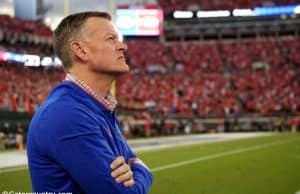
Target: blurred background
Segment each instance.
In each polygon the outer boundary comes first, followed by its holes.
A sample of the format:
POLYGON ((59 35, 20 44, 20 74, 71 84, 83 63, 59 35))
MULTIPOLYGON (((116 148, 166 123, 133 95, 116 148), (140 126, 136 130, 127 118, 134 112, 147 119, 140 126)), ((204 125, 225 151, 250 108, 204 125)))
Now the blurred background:
POLYGON ((118 80, 112 89, 119 102, 117 112, 122 122, 124 133, 127 137, 136 137, 196 133, 232 131, 254 131, 291 130, 298 127, 300 104, 300 46, 299 31, 300 27, 299 2, 287 0, 267 1, 260 0, 252 1, 241 0, 237 1, 181 1, 177 0, 105 1, 88 0, 84 2, 77 0, 53 1, 47 0, 1 0, 0 17, 0 131, 5 140, 1 147, 16 146, 15 134, 21 132, 25 135, 32 115, 47 96, 49 91, 65 77, 60 62, 53 53, 52 40, 53 29, 64 15, 87 10, 100 10, 110 12, 125 42, 129 47, 127 59, 132 71, 118 80))
MULTIPOLYGON (((110 13, 124 42, 128 45, 127 61, 131 69, 130 73, 119 78, 111 88, 118 101, 117 114, 121 120, 123 134, 129 139, 172 136, 196 134, 211 134, 273 132, 286 132, 296 134, 300 123, 300 0, 184 0, 126 0, 66 0, 62 1, 44 0, 0 0, 0 150, 24 150, 26 146, 26 136, 31 117, 45 99, 52 88, 65 78, 60 61, 53 52, 52 36, 53 30, 63 17, 69 14, 89 10, 106 11, 110 13)), ((171 192, 158 190, 154 193, 177 193, 177 191, 171 192)), ((300 188, 299 184, 289 185, 300 188)), ((294 182, 287 178, 285 182, 294 182)), ((298 143, 296 147, 300 152, 298 143)))

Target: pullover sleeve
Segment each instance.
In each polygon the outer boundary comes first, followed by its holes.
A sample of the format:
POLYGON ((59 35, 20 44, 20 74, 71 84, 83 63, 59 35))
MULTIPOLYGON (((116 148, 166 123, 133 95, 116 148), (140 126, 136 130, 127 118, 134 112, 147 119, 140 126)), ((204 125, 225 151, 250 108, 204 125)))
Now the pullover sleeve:
MULTIPOLYGON (((101 193, 110 194, 146 194, 152 183, 153 178, 151 172, 144 166, 138 163, 132 164, 131 168, 134 176, 135 184, 131 187, 126 187, 121 183, 117 183, 113 177, 111 177, 111 171, 110 164, 116 157, 112 151, 105 137, 101 131, 101 126, 98 126, 93 117, 86 113, 84 109, 64 104, 65 105, 56 106, 45 112, 44 117, 44 124, 43 129, 46 133, 45 134, 51 141, 51 145, 48 145, 49 152, 54 160, 62 166, 85 193, 92 194, 97 194, 101 193), (57 117, 56 112, 58 112, 63 116, 57 117)), ((39 142, 42 144, 48 142, 39 142)))

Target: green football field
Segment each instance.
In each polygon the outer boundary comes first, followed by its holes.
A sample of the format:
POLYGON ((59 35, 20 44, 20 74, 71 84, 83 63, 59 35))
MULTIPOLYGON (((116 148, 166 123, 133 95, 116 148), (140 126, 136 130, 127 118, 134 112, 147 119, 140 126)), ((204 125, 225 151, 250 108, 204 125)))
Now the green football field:
MULTIPOLYGON (((300 134, 283 134, 285 133, 259 137, 228 141, 176 147, 158 150, 144 152, 138 154, 152 170, 154 175, 154 182, 149 194, 294 194, 300 192, 300 134)), ((26 192, 30 191, 30 183, 28 170, 23 168, 12 171, 0 169, 0 193, 4 190, 26 192)))

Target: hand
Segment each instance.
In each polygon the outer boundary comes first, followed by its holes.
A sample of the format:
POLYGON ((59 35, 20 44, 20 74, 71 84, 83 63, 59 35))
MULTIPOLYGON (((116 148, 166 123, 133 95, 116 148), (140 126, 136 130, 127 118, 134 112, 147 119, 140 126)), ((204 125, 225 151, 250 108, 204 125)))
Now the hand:
POLYGON ((123 182, 123 183, 125 187, 129 187, 133 186, 135 182, 134 183, 133 173, 131 170, 130 165, 127 164, 123 156, 119 156, 112 162, 110 166, 112 169, 111 177, 115 178, 116 182, 119 183, 123 182))

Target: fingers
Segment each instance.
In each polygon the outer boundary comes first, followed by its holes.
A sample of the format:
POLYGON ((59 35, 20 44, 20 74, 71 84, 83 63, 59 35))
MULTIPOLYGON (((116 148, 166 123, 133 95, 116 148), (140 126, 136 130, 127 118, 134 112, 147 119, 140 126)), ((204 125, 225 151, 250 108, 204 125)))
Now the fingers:
POLYGON ((118 157, 112 162, 110 166, 113 170, 117 168, 119 166, 125 163, 125 160, 123 156, 120 156, 118 157))
POLYGON ((118 183, 123 183, 125 187, 130 187, 134 185, 133 172, 132 172, 130 167, 126 162, 124 158, 125 157, 119 156, 110 164, 112 165, 110 165, 113 171, 112 171, 111 175, 115 180, 118 183))
POLYGON ((125 173, 121 175, 116 178, 115 179, 117 183, 121 183, 122 182, 131 180, 133 176, 133 174, 131 170, 130 170, 125 173))
POLYGON ((126 187, 130 187, 134 185, 135 183, 134 179, 133 178, 129 180, 124 182, 124 186, 126 187))
POLYGON ((127 173, 129 170, 130 172, 130 170, 129 166, 125 163, 123 163, 123 164, 114 170, 112 171, 111 176, 114 178, 116 178, 122 175, 127 173))

